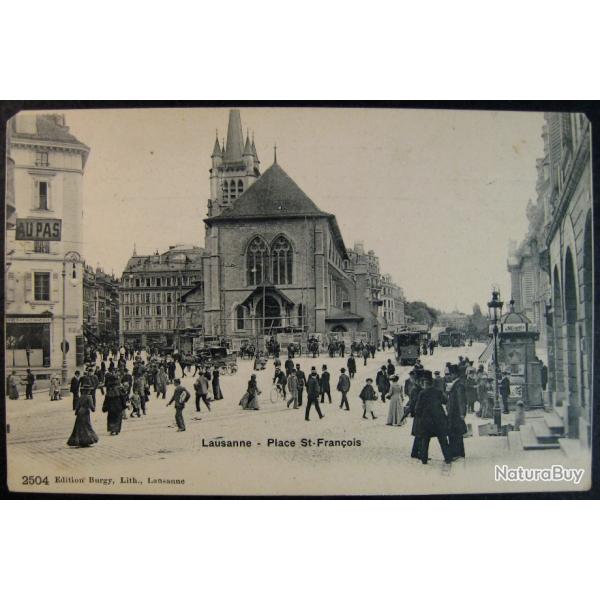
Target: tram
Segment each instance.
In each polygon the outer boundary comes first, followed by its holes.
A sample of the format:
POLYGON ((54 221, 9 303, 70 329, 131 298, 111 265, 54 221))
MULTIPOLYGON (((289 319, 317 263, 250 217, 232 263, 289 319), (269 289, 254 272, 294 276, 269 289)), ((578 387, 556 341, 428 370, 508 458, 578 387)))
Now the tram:
POLYGON ((421 332, 417 331, 406 331, 394 334, 394 344, 400 365, 414 365, 420 354, 421 338, 421 332))

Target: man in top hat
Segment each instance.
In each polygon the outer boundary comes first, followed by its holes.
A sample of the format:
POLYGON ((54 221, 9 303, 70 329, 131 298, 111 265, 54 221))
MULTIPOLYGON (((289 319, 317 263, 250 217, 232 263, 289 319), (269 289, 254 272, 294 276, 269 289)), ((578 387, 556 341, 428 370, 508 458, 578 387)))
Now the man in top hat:
POLYGON ((414 431, 415 439, 420 439, 419 456, 423 464, 427 464, 430 439, 435 436, 438 440, 446 464, 452 462, 447 436, 448 432, 448 426, 447 417, 443 407, 443 395, 439 390, 433 387, 433 379, 431 371, 424 370, 421 378, 423 389, 419 394, 415 409, 414 431))
POLYGON ((467 410, 467 400, 465 388, 464 371, 460 370, 456 365, 452 365, 451 373, 452 381, 449 388, 448 395, 447 409, 448 417, 448 430, 450 455, 452 459, 465 458, 464 441, 463 437, 467 430, 466 424, 464 420, 467 410))

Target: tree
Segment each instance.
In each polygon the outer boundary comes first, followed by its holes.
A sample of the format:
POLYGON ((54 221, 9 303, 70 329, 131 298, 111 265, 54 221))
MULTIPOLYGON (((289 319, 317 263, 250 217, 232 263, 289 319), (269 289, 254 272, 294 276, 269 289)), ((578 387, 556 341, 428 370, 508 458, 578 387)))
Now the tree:
POLYGON ((435 324, 440 313, 440 311, 427 305, 425 302, 419 301, 405 302, 405 315, 412 318, 415 323, 426 325, 430 327, 435 324))
POLYGON ((473 306, 472 313, 469 317, 467 323, 466 333, 469 337, 476 338, 486 337, 488 330, 488 319, 483 315, 479 304, 475 303, 473 306))

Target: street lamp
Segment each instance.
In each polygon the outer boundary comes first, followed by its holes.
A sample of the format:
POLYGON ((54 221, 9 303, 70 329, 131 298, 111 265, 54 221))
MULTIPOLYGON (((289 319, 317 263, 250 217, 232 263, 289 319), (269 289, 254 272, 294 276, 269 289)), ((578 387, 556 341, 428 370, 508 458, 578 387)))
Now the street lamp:
POLYGON ((67 380, 67 360, 66 355, 68 350, 66 336, 66 269, 67 263, 72 263, 72 279, 75 280, 77 276, 76 265, 81 261, 81 257, 79 253, 75 251, 69 251, 64 256, 62 265, 62 340, 61 344, 62 360, 61 383, 61 388, 64 390, 68 389, 67 380))
POLYGON ((493 358, 494 366, 495 392, 493 414, 494 423, 500 433, 501 425, 501 418, 502 411, 499 398, 499 388, 498 379, 499 375, 498 352, 498 322, 502 312, 503 303, 500 299, 500 293, 498 288, 494 287, 492 291, 492 299, 487 304, 489 311, 489 316, 490 320, 493 324, 494 352, 493 358))

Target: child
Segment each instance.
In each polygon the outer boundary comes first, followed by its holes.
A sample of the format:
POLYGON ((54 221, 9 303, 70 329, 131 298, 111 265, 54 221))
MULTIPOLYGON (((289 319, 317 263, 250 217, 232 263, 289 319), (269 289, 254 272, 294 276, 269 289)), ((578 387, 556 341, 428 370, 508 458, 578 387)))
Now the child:
POLYGON ((377 396, 375 391, 372 385, 373 381, 371 378, 367 378, 366 383, 359 395, 359 396, 363 402, 363 419, 367 419, 367 412, 370 412, 373 420, 377 418, 374 414, 374 407, 377 396))
POLYGON ((141 418, 141 400, 138 391, 134 389, 133 393, 131 397, 131 401, 132 411, 130 417, 134 417, 134 413, 139 418, 141 418))

